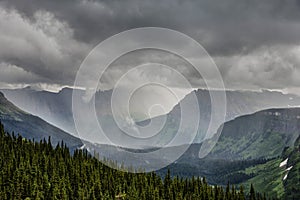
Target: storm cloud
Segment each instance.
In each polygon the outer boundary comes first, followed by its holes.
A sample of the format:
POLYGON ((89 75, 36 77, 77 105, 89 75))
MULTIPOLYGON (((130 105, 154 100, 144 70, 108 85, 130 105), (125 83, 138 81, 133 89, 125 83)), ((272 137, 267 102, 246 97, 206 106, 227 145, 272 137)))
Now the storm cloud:
MULTIPOLYGON (((189 0, 185 1, 177 0, 170 0, 160 1, 156 0, 146 1, 133 0, 129 1, 116 0, 98 1, 79 0, 75 1, 67 0, 62 1, 38 0, 7 0, 0 3, 0 56, 1 68, 5 66, 13 73, 12 79, 2 78, 8 70, 1 70, 0 81, 3 86, 9 84, 33 84, 40 83, 62 85, 72 85, 77 71, 82 61, 86 56, 97 44, 110 36, 132 28, 153 26, 173 29, 189 35, 201 44, 214 59, 222 74, 226 87, 233 89, 258 89, 262 88, 277 89, 300 88, 299 76, 300 72, 300 1, 296 0, 287 1, 281 0, 252 1, 240 0, 219 1, 215 0, 199 1, 189 0)), ((191 80, 195 87, 202 87, 191 67, 191 71, 185 69, 182 73, 191 80)), ((108 81, 110 81, 119 76, 126 67, 119 67, 118 70, 111 70, 108 81)))

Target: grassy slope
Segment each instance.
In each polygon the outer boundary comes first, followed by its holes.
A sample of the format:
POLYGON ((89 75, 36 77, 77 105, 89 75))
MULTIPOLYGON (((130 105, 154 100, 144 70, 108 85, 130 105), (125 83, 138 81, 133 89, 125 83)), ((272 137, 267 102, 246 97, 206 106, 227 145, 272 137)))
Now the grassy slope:
POLYGON ((292 167, 288 174, 287 179, 284 184, 285 184, 286 194, 286 199, 300 199, 300 135, 295 143, 294 148, 290 148, 291 152, 287 152, 289 159, 287 165, 288 167, 292 167))
POLYGON ((284 135, 280 133, 274 132, 264 133, 266 134, 256 133, 250 136, 250 134, 246 136, 239 138, 238 143, 235 138, 231 137, 223 138, 217 144, 211 153, 216 153, 224 151, 224 149, 229 149, 228 147, 230 146, 230 154, 239 155, 243 159, 264 158, 272 158, 281 155, 282 149, 284 149, 285 144, 284 141, 284 135), (253 136, 253 138, 250 137, 253 136))
POLYGON ((285 174, 285 167, 281 168, 279 166, 280 162, 282 162, 282 158, 278 158, 270 161, 264 164, 257 165, 253 167, 250 167, 243 171, 247 174, 249 174, 253 173, 254 177, 250 179, 243 183, 246 189, 246 191, 250 189, 251 182, 253 184, 258 192, 266 193, 268 196, 273 197, 282 198, 284 194, 284 187, 283 182, 282 180, 285 174))

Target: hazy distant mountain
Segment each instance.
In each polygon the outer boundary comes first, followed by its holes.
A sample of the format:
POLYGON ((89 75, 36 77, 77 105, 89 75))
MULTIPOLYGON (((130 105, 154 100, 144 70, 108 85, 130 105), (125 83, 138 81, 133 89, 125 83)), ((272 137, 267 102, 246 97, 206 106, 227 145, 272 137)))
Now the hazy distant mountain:
MULTIPOLYGON (((10 101, 25 111, 38 116, 50 123, 70 133, 76 133, 72 113, 72 95, 73 89, 67 88, 63 89, 57 93, 45 91, 37 91, 28 87, 23 89, 12 89, 14 90, 5 89, 1 90, 10 101)), ((101 114, 105 115, 107 112, 103 112, 109 108, 110 103, 111 91, 106 91, 102 92, 98 92, 96 100, 97 105, 101 111, 101 114)))
POLYGON ((80 139, 73 136, 50 124, 38 117, 30 114, 20 109, 6 99, 0 91, 0 120, 5 127, 6 131, 15 133, 15 135, 19 134, 26 138, 31 139, 38 141, 44 139, 48 140, 49 135, 51 138, 52 144, 55 145, 63 140, 71 149, 73 149, 83 145, 80 139))
MULTIPOLYGON (((243 91, 226 91, 227 105, 227 110, 226 114, 225 121, 228 121, 240 116, 257 112, 257 111, 274 108, 281 108, 298 107, 300 104, 300 97, 296 95, 290 94, 284 94, 280 92, 268 91, 265 90, 261 92, 243 91)), ((212 113, 211 109, 212 107, 209 93, 207 90, 203 90, 199 89, 195 93, 198 99, 200 112, 200 121, 199 125, 198 136, 195 138, 194 143, 200 143, 204 137, 211 119, 211 115, 214 114, 215 118, 212 125, 212 130, 207 135, 213 135, 224 122, 220 113, 218 107, 215 109, 216 113, 212 113)), ((169 127, 178 127, 178 123, 180 120, 180 103, 174 107, 174 109, 167 115, 168 117, 169 127)), ((184 98, 181 102, 188 102, 191 97, 191 93, 184 98)), ((188 106, 189 112, 197 108, 193 105, 186 103, 188 106)), ((219 91, 212 91, 217 96, 222 93, 219 91)), ((216 106, 224 106, 220 104, 216 106)))
MULTIPOLYGON (((72 89, 66 88, 62 89, 59 93, 55 93, 44 91, 35 91, 29 88, 23 88, 25 89, 7 90, 2 90, 9 100, 19 107, 26 111, 38 116, 56 126, 70 133, 75 133, 74 123, 72 116, 72 89)), ((239 116, 256 112, 260 110, 272 108, 286 108, 300 105, 300 97, 292 94, 285 94, 278 92, 264 90, 263 92, 241 91, 226 91, 227 101, 227 111, 225 121, 229 121, 239 116)), ((115 138, 121 138, 123 133, 119 129, 112 116, 110 99, 111 97, 112 91, 97 92, 96 97, 96 108, 98 116, 102 121, 103 129, 108 132, 112 132, 115 138)), ((197 143, 201 142, 204 137, 211 117, 211 105, 209 91, 198 89, 200 90, 194 91, 198 99, 200 110, 200 119, 198 135, 194 142, 197 143)), ((173 137, 177 130, 180 123, 180 119, 181 115, 180 110, 180 104, 178 104, 165 116, 160 116, 156 117, 158 122, 163 117, 167 117, 166 123, 160 134, 164 138, 157 140, 161 143, 155 145, 163 145, 173 137)), ((209 135, 211 135, 215 133, 220 125, 224 122, 217 108, 215 114, 216 118, 213 122, 213 127, 209 135)), ((191 98, 191 94, 188 94, 182 101, 181 103, 188 102, 189 98, 191 98)), ((195 110, 195 105, 186 104, 188 105, 187 110, 195 110)), ((217 95, 221 93, 218 91, 213 91, 217 95)), ((193 119, 186 120, 192 123, 193 119)), ((138 123, 142 124, 145 122, 140 122, 138 123)), ((187 133, 189 130, 185 130, 187 133)), ((220 104, 219 106, 224 106, 220 104)))
POLYGON ((25 111, 38 116, 50 123, 68 132, 74 133, 74 123, 71 117, 72 116, 71 103, 70 98, 72 94, 72 89, 65 89, 58 93, 54 93, 46 91, 37 91, 33 90, 29 87, 23 89, 9 90, 1 90, 9 100, 17 106, 25 111))

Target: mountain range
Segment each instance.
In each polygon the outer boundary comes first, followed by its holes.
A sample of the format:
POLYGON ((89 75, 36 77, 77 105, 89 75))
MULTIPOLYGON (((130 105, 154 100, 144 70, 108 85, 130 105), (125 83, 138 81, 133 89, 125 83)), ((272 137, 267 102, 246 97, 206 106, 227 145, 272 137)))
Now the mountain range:
POLYGON ((192 144, 189 148, 177 161, 166 168, 160 170, 160 174, 165 174, 168 168, 176 175, 187 177, 198 176, 206 176, 210 184, 220 184, 226 185, 228 181, 232 184, 244 184, 249 190, 251 183, 258 185, 258 191, 265 193, 276 198, 298 199, 300 192, 299 188, 300 182, 300 148, 299 144, 300 138, 300 108, 286 108, 284 109, 270 109, 257 112, 253 114, 238 117, 235 119, 224 123, 221 134, 215 146, 209 154, 203 158, 199 158, 199 153, 202 143, 196 144, 192 144))
MULTIPOLYGON (((258 191, 268 193, 276 197, 289 199, 298 198, 299 191, 300 163, 300 137, 299 133, 300 127, 300 108, 290 108, 298 105, 299 97, 295 95, 287 95, 277 92, 264 91, 260 92, 227 91, 227 103, 228 109, 226 117, 227 122, 219 125, 215 132, 221 134, 211 152, 205 158, 199 158, 199 151, 204 143, 216 139, 216 134, 211 138, 203 138, 199 142, 195 141, 189 146, 181 145, 164 148, 159 153, 155 153, 150 156, 139 159, 127 156, 126 152, 133 152, 138 153, 156 151, 158 147, 152 147, 141 149, 137 149, 86 142, 83 144, 81 140, 50 124, 40 118, 22 110, 9 101, 0 92, 0 119, 7 131, 18 133, 29 139, 39 140, 50 137, 53 145, 63 140, 71 149, 80 148, 85 148, 95 155, 113 160, 122 161, 124 165, 142 168, 151 167, 159 164, 164 165, 169 163, 169 158, 164 155, 176 154, 183 149, 188 148, 182 156, 172 164, 158 171, 163 177, 169 168, 173 175, 178 175, 183 177, 200 176, 205 176, 210 184, 226 185, 227 181, 238 185, 242 184, 249 188, 252 182, 259 186, 258 191), (288 108, 273 108, 254 112, 262 107, 290 107, 288 108), (240 116, 240 113, 251 113, 240 116), (268 104, 267 100, 273 101, 268 104)), ((69 103, 58 105, 51 107, 49 102, 55 102, 57 98, 63 99, 70 95, 72 89, 65 89, 59 93, 39 92, 28 89, 21 91, 34 96, 40 94, 48 94, 47 100, 40 99, 43 108, 52 108, 53 117, 58 116, 63 116, 64 105, 69 105, 69 103)), ((209 113, 208 109, 210 104, 208 91, 198 90, 196 94, 204 113, 209 113)), ((176 105, 168 115, 167 125, 171 126, 175 120, 181 117, 176 115, 180 107, 176 105)), ((108 90, 102 100, 103 108, 108 101, 110 94, 108 90)), ((202 121, 210 118, 208 114, 201 117, 202 121)), ((15 91, 5 91, 12 96, 15 91)), ((183 101, 190 96, 188 94, 183 101)), ((193 110, 193 105, 189 108, 193 110)), ((109 114, 108 110, 105 115, 109 114)))
MULTIPOLYGON (((188 103, 193 93, 197 96, 200 112, 200 119, 198 132, 193 143, 199 143, 208 136, 211 137, 225 121, 231 120, 239 116, 253 113, 262 110, 272 108, 284 108, 298 106, 300 105, 300 97, 296 95, 264 90, 260 92, 246 91, 226 91, 226 100, 227 112, 224 120, 218 108, 215 109, 215 113, 212 113, 210 97, 210 92, 220 95, 222 91, 210 91, 199 89, 185 96, 168 114, 156 117, 152 120, 160 121, 166 117, 166 124, 160 132, 163 137, 153 142, 152 146, 162 146, 172 138, 176 132, 180 123, 181 114, 180 107, 180 103, 187 105, 186 112, 195 111, 195 106, 188 103), (212 129, 207 134, 207 130, 212 114, 215 118, 211 125, 212 129), (154 143, 159 141, 162 143, 154 143)), ((39 117, 65 131, 74 135, 76 134, 72 111, 72 93, 73 89, 67 88, 63 88, 60 92, 56 93, 45 91, 36 91, 28 87, 23 89, 12 89, 2 90, 6 97, 13 103, 20 108, 30 113, 39 117)), ((95 105, 99 121, 104 131, 112 132, 112 138, 121 138, 126 142, 126 138, 122 138, 123 133, 116 124, 111 111, 111 101, 112 89, 105 91, 98 91, 95 96, 95 105)), ((142 124, 147 123, 148 119, 143 122, 136 122, 142 124)), ((187 122, 193 122, 193 119, 186 119, 187 122)), ((185 130, 187 133, 189 130, 185 130)), ((177 145, 181 145, 179 142, 177 145)))

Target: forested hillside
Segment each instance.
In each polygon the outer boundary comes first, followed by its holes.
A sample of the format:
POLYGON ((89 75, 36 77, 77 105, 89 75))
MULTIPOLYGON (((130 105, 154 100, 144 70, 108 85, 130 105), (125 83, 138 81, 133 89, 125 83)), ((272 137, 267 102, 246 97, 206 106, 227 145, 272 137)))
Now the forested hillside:
POLYGON ((244 191, 243 188, 236 189, 232 186, 227 185, 224 189, 218 186, 212 186, 208 185, 205 179, 197 178, 186 179, 175 177, 170 177, 170 171, 163 179, 154 173, 140 173, 136 174, 112 169, 106 166, 90 155, 87 151, 75 150, 73 155, 70 154, 69 150, 63 142, 54 148, 52 144, 45 140, 38 142, 33 142, 25 139, 20 136, 11 135, 4 132, 4 126, 0 125, 0 188, 0 199, 136 199, 140 200, 145 199, 221 199, 242 199, 267 199, 256 192, 252 186, 249 193, 244 191))
POLYGON ((287 149, 285 153, 287 156, 286 175, 284 185, 286 192, 286 199, 300 199, 300 136, 299 136, 294 145, 294 146, 287 149))

